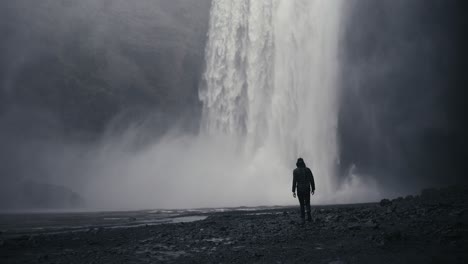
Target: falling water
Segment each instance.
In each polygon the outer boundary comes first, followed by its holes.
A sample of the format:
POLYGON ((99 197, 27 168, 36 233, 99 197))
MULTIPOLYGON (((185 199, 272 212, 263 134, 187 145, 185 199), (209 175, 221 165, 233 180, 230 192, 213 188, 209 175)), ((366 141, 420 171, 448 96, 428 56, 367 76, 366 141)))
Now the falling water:
POLYGON ((242 149, 238 154, 248 157, 259 171, 273 163, 283 169, 276 170, 276 175, 270 175, 270 179, 286 182, 298 156, 303 157, 314 172, 318 187, 321 191, 321 200, 327 200, 326 194, 336 188, 335 178, 338 154, 337 135, 338 90, 337 86, 338 62, 337 58, 341 1, 317 0, 238 0, 214 0, 212 5, 208 39, 206 50, 206 70, 204 76, 204 84, 200 87, 199 96, 203 104, 203 112, 201 133, 208 135, 223 135, 234 139, 242 149))

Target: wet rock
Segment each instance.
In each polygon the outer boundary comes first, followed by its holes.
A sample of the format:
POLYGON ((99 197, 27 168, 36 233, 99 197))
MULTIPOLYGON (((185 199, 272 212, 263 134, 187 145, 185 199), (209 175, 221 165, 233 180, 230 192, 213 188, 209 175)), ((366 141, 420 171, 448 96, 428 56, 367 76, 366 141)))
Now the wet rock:
POLYGON ((337 215, 334 220, 336 221, 334 222, 340 222, 342 220, 342 216, 341 215, 337 215))
POLYGON ((31 238, 31 236, 27 235, 23 235, 15 239, 18 241, 29 241, 31 238))
POLYGON ((391 213, 395 212, 396 208, 397 208, 396 205, 390 205, 392 206, 387 206, 386 214, 387 212, 387 214, 391 214, 391 213))
POLYGON ((374 221, 376 220, 370 219, 372 220, 369 220, 363 224, 364 227, 369 228, 375 229, 378 228, 378 224, 374 221))
MULTIPOLYGON (((41 262, 53 262, 65 263, 73 257, 79 257, 74 263, 115 263, 122 259, 125 263, 156 262, 193 263, 233 263, 252 262, 273 263, 296 257, 299 251, 305 258, 318 256, 317 263, 343 263, 347 260, 358 263, 372 263, 376 258, 375 254, 383 254, 378 256, 384 258, 393 252, 386 250, 396 246, 403 246, 406 241, 410 245, 419 245, 423 248, 429 248, 433 254, 446 253, 463 255, 459 249, 466 244, 466 231, 468 211, 461 198, 450 207, 439 205, 440 201, 426 203, 417 198, 406 197, 402 200, 385 201, 382 206, 373 204, 318 208, 313 215, 315 221, 299 227, 300 218, 295 208, 277 210, 273 213, 236 212, 226 219, 223 214, 211 214, 207 221, 192 223, 144 227, 111 230, 106 228, 104 232, 95 235, 82 232, 80 243, 74 242, 73 237, 79 234, 62 234, 55 236, 34 237, 38 245, 42 246, 52 241, 52 246, 31 254, 34 258, 25 263, 37 263, 40 254, 49 254, 49 259, 41 262), (65 243, 63 247, 56 247, 57 236, 65 243), (187 255, 170 255, 178 250, 185 250, 187 255), (321 251, 307 250, 305 246, 311 244, 316 250, 320 247, 321 251), (371 259, 366 259, 368 252, 374 254, 371 259), (328 255, 324 253, 328 250, 338 255, 328 255), (132 261, 136 253, 139 261, 132 261), (67 251, 68 247, 74 251, 67 251)), ((9 245, 0 248, 0 251, 20 248, 23 244, 9 245)), ((403 257, 411 257, 417 260, 416 252, 407 251, 403 257)), ((25 242, 25 248, 32 248, 28 238, 25 242)), ((4 242, 18 243, 10 239, 4 242)))
POLYGON ((384 238, 388 241, 398 241, 402 239, 402 235, 401 231, 397 230, 395 230, 388 232, 384 233, 384 238))
POLYGON ((92 240, 88 240, 87 243, 88 245, 93 246, 99 245, 101 243, 98 241, 92 240))
POLYGON ((348 226, 348 230, 359 230, 361 229, 361 225, 359 224, 351 224, 349 225, 348 226))
POLYGON ((264 254, 258 253, 254 253, 254 256, 258 258, 260 258, 264 256, 264 254))
POLYGON ((384 207, 389 206, 393 203, 389 200, 387 199, 382 199, 380 202, 380 206, 384 207))
POLYGON ((341 260, 335 260, 328 263, 329 264, 345 264, 347 263, 341 260))
POLYGON ((462 218, 462 217, 466 217, 468 214, 466 209, 462 210, 460 210, 456 212, 456 216, 462 218))
POLYGON ((379 247, 383 247, 387 244, 384 238, 379 238, 375 240, 377 246, 379 247))
POLYGON ((385 206, 390 206, 392 203, 390 200, 386 199, 382 199, 380 202, 380 206, 387 207, 385 206))
POLYGON ((433 188, 430 188, 422 190, 421 194, 421 198, 427 200, 433 200, 439 198, 440 195, 437 189, 433 188))
POLYGON ((445 233, 442 237, 443 240, 442 241, 454 242, 462 239, 463 238, 461 234, 452 232, 449 232, 445 233))

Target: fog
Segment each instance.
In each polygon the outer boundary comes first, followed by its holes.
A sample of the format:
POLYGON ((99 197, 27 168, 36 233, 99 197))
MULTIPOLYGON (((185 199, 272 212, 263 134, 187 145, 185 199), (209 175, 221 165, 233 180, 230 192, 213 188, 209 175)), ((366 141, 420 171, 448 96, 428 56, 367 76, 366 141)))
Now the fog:
MULTIPOLYGON (((269 123, 270 117, 249 120, 253 126, 271 125, 254 129, 256 136, 245 137, 223 133, 208 133, 201 128, 204 102, 199 97, 199 90, 206 85, 206 43, 209 38, 210 1, 167 0, 45 1, 20 0, 0 3, 0 194, 0 209, 17 210, 40 209, 118 210, 156 208, 181 208, 296 204, 291 194, 291 173, 298 156, 303 156, 316 175, 317 193, 312 199, 314 204, 376 201, 381 198, 413 193, 424 187, 466 182, 462 175, 465 170, 466 144, 463 117, 462 85, 466 79, 463 74, 466 39, 461 37, 465 23, 460 18, 460 1, 448 1, 444 4, 436 1, 375 1, 355 0, 345 2, 334 22, 327 15, 327 25, 321 45, 336 37, 336 57, 327 50, 314 53, 320 45, 305 37, 296 43, 309 44, 304 56, 289 49, 290 23, 277 24, 275 58, 295 58, 289 69, 279 63, 268 77, 296 92, 305 87, 293 88, 300 82, 324 85, 315 97, 307 91, 296 98, 304 98, 304 104, 291 97, 287 108, 274 108, 281 116, 269 123), (288 129, 297 123, 288 115, 297 113, 291 102, 300 106, 321 105, 320 109, 311 106, 297 119, 308 124, 288 129), (328 74, 334 69, 333 82, 308 76, 301 66, 328 74), (294 77, 277 77, 291 68, 296 69, 294 77), (336 36, 328 36, 332 23, 337 23, 336 36), (310 67, 305 58, 318 58, 323 58, 310 67), (251 145, 261 145, 254 151, 246 150, 246 141, 251 145), (335 98, 326 97, 332 82, 335 98), (338 68, 330 67, 330 59, 336 59, 338 68), (295 60, 305 64, 293 65, 295 60), (263 132, 277 135, 268 137, 263 132), (277 147, 280 143, 289 147, 277 147)), ((265 112, 268 94, 264 102, 244 108, 250 111, 257 109, 256 118, 265 112)), ((269 62, 267 54, 249 67, 269 62)), ((306 29, 297 24, 294 34, 306 29)), ((283 11, 281 20, 289 17, 290 13, 283 11)), ((294 21, 307 21, 307 15, 294 21)))
POLYGON ((130 4, 126 1, 41 1, 21 0, 1 2, 0 45, 0 129, 1 158, 0 173, 2 193, 1 207, 10 208, 88 206, 94 204, 81 193, 89 180, 99 175, 91 172, 91 160, 97 159, 99 150, 104 145, 111 145, 111 138, 116 140, 115 144, 135 151, 162 136, 173 126, 178 126, 181 133, 192 134, 198 130, 198 84, 202 70, 206 32, 209 16, 209 1, 155 1, 139 0, 130 4), (121 143, 117 135, 138 133, 133 142, 121 143), (138 132, 131 129, 138 126, 138 132))

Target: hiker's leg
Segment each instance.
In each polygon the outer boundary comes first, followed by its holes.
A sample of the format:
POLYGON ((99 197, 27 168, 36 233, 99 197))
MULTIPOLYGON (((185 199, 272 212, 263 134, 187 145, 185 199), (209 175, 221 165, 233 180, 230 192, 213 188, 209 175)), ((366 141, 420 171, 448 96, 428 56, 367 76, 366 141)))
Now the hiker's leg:
POLYGON ((306 192, 308 193, 304 195, 304 199, 305 207, 307 211, 308 221, 311 221, 311 214, 310 197, 310 192, 306 192))
POLYGON ((305 218, 305 203, 304 194, 300 192, 297 193, 297 194, 299 201, 300 204, 300 208, 301 218, 305 218))

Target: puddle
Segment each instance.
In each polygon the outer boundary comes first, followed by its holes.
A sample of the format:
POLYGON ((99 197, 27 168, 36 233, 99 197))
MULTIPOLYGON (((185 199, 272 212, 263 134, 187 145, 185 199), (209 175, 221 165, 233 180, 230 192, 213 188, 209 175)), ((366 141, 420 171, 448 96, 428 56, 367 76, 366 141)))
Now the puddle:
POLYGON ((226 237, 228 238, 211 238, 201 240, 204 242, 209 242, 213 243, 218 244, 230 245, 234 243, 234 241, 232 241, 230 237, 226 237))
POLYGON ((182 223, 198 221, 204 220, 209 216, 186 216, 182 217, 177 217, 170 219, 172 223, 182 223))
POLYGON ((281 212, 263 212, 259 213, 250 213, 245 215, 256 215, 254 216, 263 215, 278 215, 283 213, 281 212))
POLYGON ((162 224, 177 223, 185 223, 199 221, 206 219, 209 216, 185 216, 181 217, 167 218, 155 220, 150 220, 138 221, 134 224, 130 224, 114 226, 110 227, 111 228, 129 228, 147 226, 158 225, 162 224))
POLYGON ((103 218, 103 220, 108 221, 115 221, 124 220, 124 218, 103 218))
POLYGON ((230 240, 230 238, 209 238, 207 239, 203 239, 203 241, 211 242, 216 243, 218 243, 230 240))
POLYGON ((98 232, 104 229, 113 229, 132 228, 165 224, 178 223, 187 223, 197 221, 205 220, 208 216, 197 215, 193 216, 185 216, 169 218, 150 219, 127 221, 128 218, 106 217, 101 219, 105 222, 92 225, 60 226, 48 226, 24 228, 20 228, 8 230, 10 235, 33 234, 59 234, 77 232, 98 232))
POLYGON ((138 255, 152 256, 159 255, 161 261, 167 260, 167 258, 172 259, 174 259, 182 256, 187 254, 187 252, 180 250, 176 251, 172 251, 168 250, 168 251, 163 250, 159 250, 143 249, 144 250, 139 250, 134 253, 138 255))

